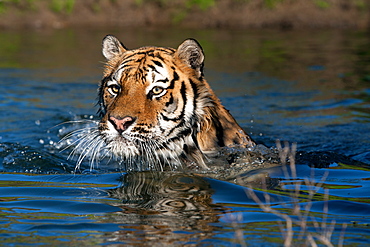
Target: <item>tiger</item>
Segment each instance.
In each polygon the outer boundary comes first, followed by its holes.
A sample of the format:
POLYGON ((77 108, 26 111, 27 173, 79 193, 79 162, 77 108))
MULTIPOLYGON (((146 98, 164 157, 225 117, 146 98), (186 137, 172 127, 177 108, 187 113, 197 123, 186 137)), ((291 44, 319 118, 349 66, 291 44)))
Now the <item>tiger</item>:
POLYGON ((247 148, 253 148, 256 144, 252 139, 238 124, 232 115, 226 110, 205 79, 203 70, 205 56, 202 48, 197 40, 189 38, 182 42, 177 49, 151 46, 142 47, 135 49, 128 49, 114 35, 106 35, 102 42, 102 53, 106 60, 103 72, 103 78, 100 83, 98 91, 98 113, 100 120, 97 129, 85 137, 80 146, 87 145, 96 145, 85 149, 92 152, 93 159, 97 159, 97 151, 103 151, 120 160, 125 165, 127 170, 163 170, 167 167, 174 169, 180 167, 199 167, 207 168, 205 160, 221 147, 241 146, 247 148))

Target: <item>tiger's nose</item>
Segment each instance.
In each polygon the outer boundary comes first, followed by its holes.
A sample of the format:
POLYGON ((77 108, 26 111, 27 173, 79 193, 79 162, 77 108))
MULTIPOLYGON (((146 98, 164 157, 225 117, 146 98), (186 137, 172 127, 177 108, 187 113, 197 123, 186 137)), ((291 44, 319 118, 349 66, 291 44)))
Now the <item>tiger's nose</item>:
POLYGON ((117 131, 121 134, 130 126, 135 122, 135 118, 128 116, 122 118, 118 117, 111 116, 110 115, 109 120, 114 126, 117 131))

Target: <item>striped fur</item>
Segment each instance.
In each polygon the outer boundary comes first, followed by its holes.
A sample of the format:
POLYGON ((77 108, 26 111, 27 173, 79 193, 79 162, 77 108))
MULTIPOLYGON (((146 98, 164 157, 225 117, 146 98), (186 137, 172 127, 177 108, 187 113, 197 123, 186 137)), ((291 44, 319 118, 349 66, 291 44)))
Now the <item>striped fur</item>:
POLYGON ((107 35, 103 41, 103 53, 107 61, 99 91, 99 103, 101 119, 99 126, 99 138, 105 142, 104 150, 113 154, 124 162, 129 170, 146 170, 151 169, 162 170, 167 167, 174 168, 184 164, 205 166, 203 159, 205 153, 215 151, 218 147, 240 145, 252 148, 255 144, 236 122, 235 120, 221 104, 204 78, 203 71, 204 54, 198 42, 192 39, 185 40, 177 49, 154 47, 144 47, 129 51, 115 36, 107 35))

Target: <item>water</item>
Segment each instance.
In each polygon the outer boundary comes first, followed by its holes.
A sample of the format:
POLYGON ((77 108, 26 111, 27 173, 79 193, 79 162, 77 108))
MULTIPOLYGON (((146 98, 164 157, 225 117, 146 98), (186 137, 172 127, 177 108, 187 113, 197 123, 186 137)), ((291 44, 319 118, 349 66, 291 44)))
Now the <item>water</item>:
MULTIPOLYGON (((278 210, 294 220, 300 218, 291 211, 292 206, 309 207, 310 214, 306 236, 326 232, 333 222, 332 244, 342 241, 347 245, 360 246, 370 243, 369 216, 370 147, 369 142, 370 124, 370 65, 369 35, 363 32, 347 31, 303 31, 281 32, 269 30, 254 31, 186 30, 83 30, 26 31, 0 31, 0 104, 1 108, 0 141, 0 221, 2 225, 0 232, 1 245, 7 246, 37 244, 61 246, 68 245, 161 245, 215 245, 282 246, 284 239, 280 231, 280 217, 264 211, 248 195, 247 185, 252 185, 258 198, 265 202, 262 181, 266 181, 272 209, 278 210), (68 159, 70 150, 63 151, 60 142, 61 136, 74 128, 74 124, 60 124, 70 121, 83 119, 95 120, 96 91, 101 75, 103 58, 100 53, 101 39, 108 33, 115 34, 130 48, 146 45, 176 46, 188 37, 196 37, 204 48, 206 56, 206 77, 218 96, 239 122, 255 140, 268 146, 274 146, 276 139, 297 143, 298 150, 303 156, 298 156, 297 176, 286 177, 281 167, 266 167, 258 171, 236 172, 228 177, 221 174, 172 172, 158 173, 144 172, 125 174, 118 164, 100 164, 91 171, 87 161, 79 170, 75 170, 76 160, 68 159), (305 185, 305 177, 318 182, 325 178, 320 186, 305 185), (324 167, 312 170, 307 164, 324 167), (314 189, 318 191, 311 199, 309 192, 314 189), (299 183, 299 194, 293 193, 299 183)), ((296 243, 304 243, 298 238, 302 228, 295 225, 293 230, 296 243)))

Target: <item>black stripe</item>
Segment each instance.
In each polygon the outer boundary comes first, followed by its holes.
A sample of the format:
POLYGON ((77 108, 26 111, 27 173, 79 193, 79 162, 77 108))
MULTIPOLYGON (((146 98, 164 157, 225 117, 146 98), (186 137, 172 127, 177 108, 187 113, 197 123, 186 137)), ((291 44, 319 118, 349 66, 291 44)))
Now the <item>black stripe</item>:
POLYGON ((165 121, 173 121, 175 122, 179 120, 183 119, 183 118, 185 114, 185 107, 187 102, 186 95, 186 88, 184 82, 184 80, 181 85, 180 91, 182 99, 183 99, 183 107, 181 111, 180 115, 174 118, 169 118, 163 115, 165 114, 161 113, 161 115, 165 121))
POLYGON ((169 139, 164 143, 161 144, 160 147, 157 148, 157 150, 166 150, 170 147, 167 147, 174 142, 184 139, 184 137, 192 135, 191 134, 191 129, 186 129, 182 131, 177 135, 178 136, 169 139))
POLYGON ((100 117, 104 117, 102 116, 105 115, 106 111, 103 97, 104 95, 104 89, 107 83, 107 82, 112 80, 112 74, 110 74, 102 79, 99 86, 98 93, 97 101, 96 106, 100 107, 99 108, 97 112, 97 113, 100 117))
POLYGON ((173 104, 174 100, 172 92, 170 94, 170 98, 168 102, 165 103, 166 107, 167 107, 172 104, 173 104))
POLYGON ((151 52, 153 52, 153 50, 149 50, 145 51, 140 52, 142 51, 140 51, 133 54, 134 55, 146 55, 151 52))
POLYGON ((158 66, 163 68, 162 62, 161 64, 159 61, 153 60, 154 63, 158 66))
POLYGON ((158 47, 155 49, 158 51, 166 52, 165 53, 169 54, 174 51, 171 49, 158 47))
POLYGON ((121 66, 130 62, 134 61, 134 59, 130 59, 126 58, 121 64, 120 66, 121 66))
POLYGON ((145 61, 145 57, 142 57, 135 60, 136 63, 141 63, 144 59, 145 61))
POLYGON ((143 128, 138 127, 134 127, 136 128, 133 128, 133 132, 137 132, 141 134, 148 134, 152 132, 143 128))
MULTIPOLYGON (((126 57, 125 58, 125 62, 128 58, 129 59, 135 56, 136 56, 137 53, 135 53, 130 55, 126 57)), ((134 59, 132 59, 132 60, 133 60, 134 59)), ((131 61, 131 60, 130 59, 130 61, 131 61)))
POLYGON ((160 53, 156 53, 155 56, 157 58, 161 60, 165 63, 164 59, 161 55, 160 53))
POLYGON ((183 118, 180 123, 176 125, 173 129, 170 130, 167 136, 171 135, 174 131, 175 130, 177 130, 185 126, 186 123, 185 122, 183 118))
POLYGON ((183 99, 183 108, 180 115, 180 118, 183 118, 185 114, 185 110, 187 102, 186 91, 186 87, 184 81, 182 81, 181 87, 180 89, 181 95, 183 99))
POLYGON ((189 78, 189 82, 192 88, 194 97, 193 99, 194 111, 195 112, 197 105, 196 106, 196 101, 199 96, 198 88, 196 84, 190 79, 189 78))
MULTIPOLYGON (((174 131, 175 129, 179 129, 182 127, 183 127, 188 123, 186 123, 184 118, 186 105, 187 101, 186 94, 186 88, 183 80, 182 85, 182 86, 180 90, 183 98, 184 103, 182 111, 178 117, 172 119, 165 116, 164 116, 162 112, 161 115, 165 121, 171 121, 176 122, 180 120, 182 120, 176 126, 169 131, 168 135, 171 135, 174 131)), ((193 111, 191 118, 190 116, 190 121, 192 121, 195 117, 193 111)), ((179 136, 183 131, 178 134, 179 136)))
POLYGON ((167 130, 165 129, 164 129, 160 126, 159 126, 161 133, 163 133, 167 130))
POLYGON ((180 120, 181 118, 180 117, 172 118, 167 117, 161 113, 161 117, 162 117, 164 121, 171 121, 176 122, 180 120))
POLYGON ((157 80, 157 82, 161 82, 166 83, 169 81, 168 78, 166 78, 162 80, 157 80))
POLYGON ((157 70, 155 66, 151 65, 148 65, 149 69, 150 68, 157 73, 161 74, 157 71, 157 70))
POLYGON ((137 73, 136 71, 135 76, 137 81, 141 81, 144 85, 146 81, 146 79, 147 74, 145 70, 146 69, 144 69, 140 67, 137 69, 137 73))
POLYGON ((177 73, 176 72, 175 70, 173 74, 173 79, 171 80, 170 85, 168 88, 169 89, 173 89, 175 84, 175 82, 179 80, 179 77, 177 73))
POLYGON ((168 142, 174 142, 181 139, 186 136, 189 136, 191 133, 192 132, 190 128, 186 128, 188 129, 183 130, 174 137, 169 139, 169 140, 166 141, 168 142))
POLYGON ((112 74, 111 74, 107 76, 102 79, 101 82, 100 87, 101 87, 105 86, 108 81, 112 80, 112 74))

